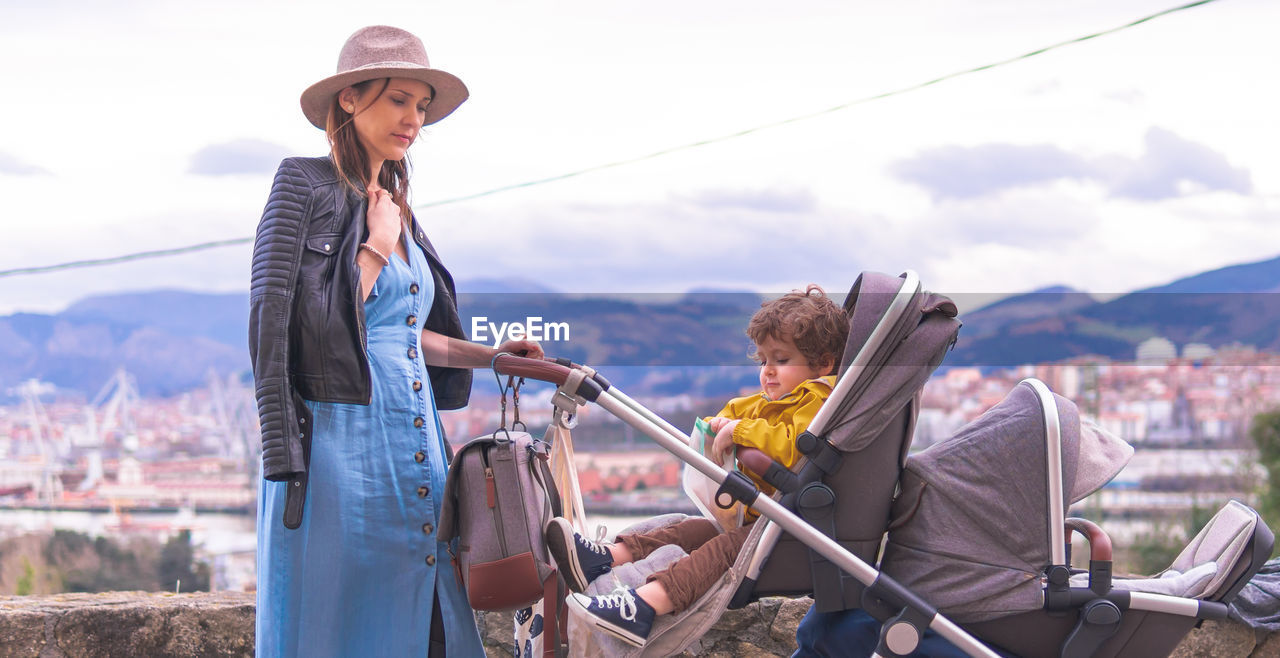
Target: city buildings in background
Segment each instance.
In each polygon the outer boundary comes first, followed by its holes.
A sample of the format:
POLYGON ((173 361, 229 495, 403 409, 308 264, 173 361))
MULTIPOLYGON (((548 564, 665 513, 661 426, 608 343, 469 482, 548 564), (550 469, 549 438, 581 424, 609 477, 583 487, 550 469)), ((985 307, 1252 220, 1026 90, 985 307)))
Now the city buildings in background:
MULTIPOLYGON (((19 403, 0 407, 0 536, 65 526, 100 535, 146 535, 160 540, 189 529, 199 557, 212 564, 214 587, 243 589, 253 583, 253 528, 258 477, 257 420, 251 387, 235 378, 210 377, 207 387, 163 400, 140 398, 122 370, 91 400, 62 395, 34 381, 18 388, 19 403)), ((1280 405, 1280 356, 1244 347, 1214 349, 1194 344, 1178 348, 1160 338, 1140 345, 1136 361, 1120 363, 1097 357, 1007 369, 953 368, 941 370, 924 388, 914 450, 944 439, 1002 399, 1023 378, 1036 377, 1078 404, 1083 415, 1137 447, 1135 457, 1112 482, 1073 510, 1110 523, 1108 529, 1119 538, 1184 524, 1189 509, 1217 507, 1232 497, 1249 503, 1264 476, 1247 433, 1253 415, 1280 405)), ((679 491, 681 464, 601 409, 582 407, 574 435, 580 484, 590 513, 617 518, 693 509, 679 491)), ((508 400, 505 422, 499 397, 477 393, 467 409, 441 415, 446 435, 456 443, 515 422, 514 400, 508 400)), ((678 426, 691 426, 694 416, 713 414, 723 402, 676 395, 640 400, 678 426)), ((539 435, 550 421, 552 387, 533 381, 520 392, 519 421, 539 435)))

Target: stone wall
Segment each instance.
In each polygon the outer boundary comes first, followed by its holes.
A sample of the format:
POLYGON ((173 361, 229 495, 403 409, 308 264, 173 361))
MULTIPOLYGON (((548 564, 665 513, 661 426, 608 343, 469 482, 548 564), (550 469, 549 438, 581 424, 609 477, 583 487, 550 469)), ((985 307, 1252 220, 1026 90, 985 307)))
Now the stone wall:
MULTIPOLYGON (((0 656, 20 658, 90 658, 114 656, 183 657, 251 656, 253 652, 254 595, 230 592, 182 594, 115 592, 100 594, 68 594, 37 597, 0 597, 0 656)), ((742 657, 787 656, 795 649, 794 630, 807 609, 808 599, 767 599, 737 611, 729 611, 687 656, 742 657)), ((1206 622, 1203 627, 1192 632, 1173 655, 1178 658, 1280 658, 1280 634, 1258 637, 1244 626, 1229 622, 1206 622)), ((478 613, 489 657, 509 657, 512 626, 510 613, 478 613)))
POLYGON ((179 594, 128 592, 112 592, 99 594, 67 594, 36 597, 0 597, 0 655, 15 658, 86 658, 116 656, 158 657, 193 657, 248 656, 253 654, 254 613, 254 595, 242 593, 203 593, 179 594))

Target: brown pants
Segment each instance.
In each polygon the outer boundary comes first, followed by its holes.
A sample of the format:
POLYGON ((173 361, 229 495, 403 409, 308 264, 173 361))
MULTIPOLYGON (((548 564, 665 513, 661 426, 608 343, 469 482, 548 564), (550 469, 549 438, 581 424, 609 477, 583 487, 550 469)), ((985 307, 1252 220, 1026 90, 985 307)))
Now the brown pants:
POLYGON ((656 581, 663 585, 674 606, 675 614, 684 611, 711 588, 733 565, 751 529, 750 525, 741 526, 720 534, 712 522, 703 518, 696 517, 643 534, 619 535, 616 540, 627 547, 636 561, 642 559, 662 546, 675 544, 689 555, 673 563, 667 569, 650 575, 646 581, 656 581))

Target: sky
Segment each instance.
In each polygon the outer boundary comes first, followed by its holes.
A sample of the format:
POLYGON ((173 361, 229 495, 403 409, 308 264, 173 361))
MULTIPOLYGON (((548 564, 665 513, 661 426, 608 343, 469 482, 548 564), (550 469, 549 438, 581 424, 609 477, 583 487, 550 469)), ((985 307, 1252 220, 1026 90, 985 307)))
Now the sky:
MULTIPOLYGON (((302 117, 297 98, 306 86, 332 73, 345 37, 366 24, 396 24, 422 37, 433 65, 463 78, 472 96, 454 115, 428 128, 413 149, 413 197, 420 219, 457 280, 517 277, 565 292, 677 292, 700 287, 777 292, 815 283, 843 292, 861 271, 918 271, 927 288, 950 294, 1001 295, 1061 284, 1103 295, 1138 289, 1214 268, 1280 256, 1280 152, 1275 125, 1280 89, 1274 82, 1280 5, 1266 0, 1222 0, 1015 63, 738 137, 580 176, 443 205, 426 204, 632 158, 835 107, 1120 25, 1175 5, 1169 0, 789 2, 750 0, 357 2, 0 0, 0 68, 6 88, 0 108, 0 194, 5 200, 0 269, 38 266, 252 236, 281 157, 325 154, 325 137, 302 117)), ((0 278, 0 313, 56 311, 90 294, 161 288, 247 291, 250 247, 241 245, 125 264, 0 278)))

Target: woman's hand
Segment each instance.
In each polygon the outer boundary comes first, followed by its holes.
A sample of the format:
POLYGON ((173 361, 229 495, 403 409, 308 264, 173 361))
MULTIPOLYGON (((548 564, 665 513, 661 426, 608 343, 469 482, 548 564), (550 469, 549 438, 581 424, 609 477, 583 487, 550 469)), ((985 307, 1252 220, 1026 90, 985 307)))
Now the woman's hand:
POLYGON ((539 342, 528 340, 508 340, 497 347, 495 354, 504 352, 527 358, 536 359, 541 359, 545 356, 539 342))
POLYGON ((503 352, 538 359, 543 358, 543 350, 537 342, 528 340, 509 340, 494 348, 479 343, 446 336, 433 331, 424 329, 420 338, 426 364, 432 366, 458 368, 489 368, 496 354, 503 352))
POLYGON ((723 462, 734 445, 733 438, 734 431, 740 420, 732 420, 725 418, 724 421, 716 431, 712 452, 716 459, 723 462))
POLYGON ((380 252, 383 256, 390 257, 399 241, 402 224, 399 207, 395 203, 388 191, 371 187, 367 189, 369 193, 369 200, 366 218, 366 223, 369 234, 367 241, 369 245, 380 252))

